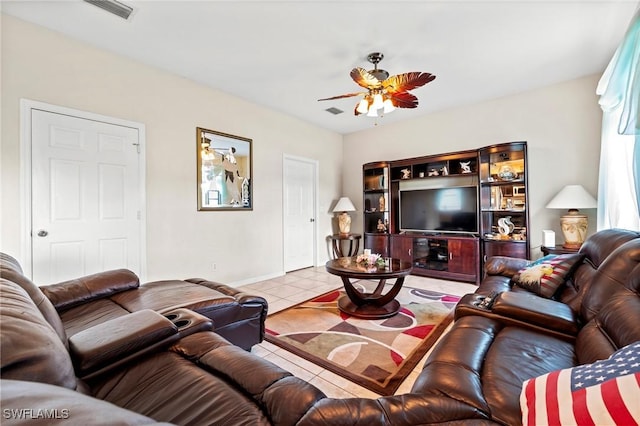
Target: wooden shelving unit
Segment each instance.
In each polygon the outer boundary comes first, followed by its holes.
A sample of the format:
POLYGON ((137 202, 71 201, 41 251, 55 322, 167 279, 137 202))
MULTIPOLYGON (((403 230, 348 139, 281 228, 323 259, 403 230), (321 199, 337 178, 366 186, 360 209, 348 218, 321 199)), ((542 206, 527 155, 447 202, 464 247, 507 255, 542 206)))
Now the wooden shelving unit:
POLYGON ((413 274, 473 282, 479 282, 485 259, 494 255, 504 255, 529 258, 530 247, 527 232, 529 226, 526 142, 510 142, 472 150, 383 162, 370 163, 363 166, 364 246, 376 253, 413 262, 413 274), (400 190, 409 187, 429 187, 431 182, 443 188, 464 186, 477 188, 477 232, 400 232, 400 190), (381 222, 384 228, 378 227, 381 222))

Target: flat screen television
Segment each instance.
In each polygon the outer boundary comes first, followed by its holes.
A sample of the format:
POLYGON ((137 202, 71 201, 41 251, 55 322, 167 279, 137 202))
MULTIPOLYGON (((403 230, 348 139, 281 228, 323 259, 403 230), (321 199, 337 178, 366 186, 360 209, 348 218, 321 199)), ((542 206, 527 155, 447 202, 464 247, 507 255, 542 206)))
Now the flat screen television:
POLYGON ((399 193, 399 202, 400 208, 399 221, 400 231, 410 231, 444 233, 478 233, 477 207, 477 188, 473 186, 456 186, 454 187, 423 189, 401 189, 399 193))

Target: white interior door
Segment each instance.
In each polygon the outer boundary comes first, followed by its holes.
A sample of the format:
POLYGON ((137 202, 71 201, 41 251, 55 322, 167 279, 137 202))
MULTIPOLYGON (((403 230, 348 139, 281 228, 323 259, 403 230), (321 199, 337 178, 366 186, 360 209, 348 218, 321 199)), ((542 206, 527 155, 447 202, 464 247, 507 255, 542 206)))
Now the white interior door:
POLYGON ((315 225, 316 211, 315 201, 316 195, 316 175, 317 163, 312 160, 284 157, 284 184, 283 206, 284 218, 284 268, 285 272, 314 266, 316 239, 315 225))
POLYGON ((141 226, 142 198, 140 192, 140 140, 139 129, 56 113, 33 109, 31 117, 31 222, 32 274, 34 282, 43 285, 115 268, 127 268, 141 274, 141 226))

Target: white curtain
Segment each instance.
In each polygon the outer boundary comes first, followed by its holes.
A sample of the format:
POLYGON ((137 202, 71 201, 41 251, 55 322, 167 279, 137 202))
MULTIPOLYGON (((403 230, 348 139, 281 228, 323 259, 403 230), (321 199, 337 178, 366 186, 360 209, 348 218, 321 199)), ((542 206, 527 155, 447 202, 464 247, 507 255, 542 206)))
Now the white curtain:
POLYGON ((602 136, 598 197, 598 230, 609 228, 620 228, 640 230, 640 94, 640 9, 632 19, 624 39, 618 48, 599 82, 596 92, 600 97, 599 103, 603 111, 602 136))

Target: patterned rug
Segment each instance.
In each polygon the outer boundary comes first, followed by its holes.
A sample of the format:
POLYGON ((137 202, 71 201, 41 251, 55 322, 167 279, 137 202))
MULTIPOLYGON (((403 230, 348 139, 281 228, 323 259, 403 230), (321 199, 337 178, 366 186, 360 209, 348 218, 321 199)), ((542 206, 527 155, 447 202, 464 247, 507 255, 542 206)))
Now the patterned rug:
POLYGON ((359 319, 340 312, 336 301, 345 294, 343 290, 335 290, 277 313, 268 316, 266 322, 266 340, 366 388, 381 395, 393 395, 403 381, 441 335, 453 318, 453 308, 460 298, 456 296, 408 287, 403 287, 396 299, 401 303, 401 311, 393 317, 379 320, 359 319))

